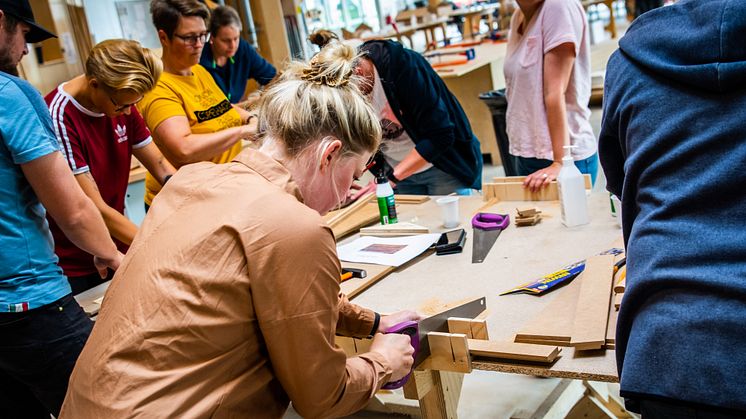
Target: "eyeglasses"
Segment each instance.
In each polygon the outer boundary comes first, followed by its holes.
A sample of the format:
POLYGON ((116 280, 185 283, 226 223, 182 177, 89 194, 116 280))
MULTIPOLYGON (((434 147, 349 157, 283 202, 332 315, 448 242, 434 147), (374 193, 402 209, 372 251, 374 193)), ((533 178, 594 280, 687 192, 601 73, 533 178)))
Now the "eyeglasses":
POLYGON ((114 111, 116 113, 121 112, 135 105, 140 102, 143 98, 144 97, 141 97, 137 100, 136 101, 129 104, 121 105, 120 105, 115 101, 110 93, 109 92, 108 96, 112 104, 115 106, 114 111))
POLYGON ((209 41, 211 36, 209 32, 199 34, 195 35, 188 35, 184 36, 182 35, 174 34, 174 36, 182 40, 188 45, 192 46, 196 46, 198 42, 202 43, 203 45, 209 41))

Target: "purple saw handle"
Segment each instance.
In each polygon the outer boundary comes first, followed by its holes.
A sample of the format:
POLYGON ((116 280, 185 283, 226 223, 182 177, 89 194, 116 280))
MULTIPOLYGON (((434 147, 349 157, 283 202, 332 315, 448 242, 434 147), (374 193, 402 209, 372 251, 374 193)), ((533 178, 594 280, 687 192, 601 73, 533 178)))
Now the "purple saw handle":
MULTIPOLYGON (((410 336, 411 344, 414 349, 413 355, 413 359, 415 358, 419 350, 419 333, 418 322, 414 321, 407 321, 395 325, 385 331, 386 334, 392 333, 405 334, 410 336)), ((411 375, 412 371, 411 371, 404 377, 396 381, 387 383, 382 386, 382 389, 388 389, 388 390, 401 388, 408 380, 411 375)), ((414 364, 411 368, 414 369, 414 364)))
POLYGON ((474 215, 472 219, 472 226, 482 230, 498 230, 496 229, 504 230, 510 224, 509 214, 505 214, 483 213, 481 212, 474 215))

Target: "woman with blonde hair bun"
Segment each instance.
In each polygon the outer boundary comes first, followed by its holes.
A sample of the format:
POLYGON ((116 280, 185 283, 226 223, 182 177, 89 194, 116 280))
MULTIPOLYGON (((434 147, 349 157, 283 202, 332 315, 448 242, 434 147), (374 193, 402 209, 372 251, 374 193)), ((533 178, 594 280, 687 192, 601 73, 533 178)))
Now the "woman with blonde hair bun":
POLYGON ((316 62, 292 65, 264 92, 259 106, 262 148, 245 150, 228 164, 202 162, 182 167, 158 197, 110 288, 94 329, 76 365, 60 418, 125 418, 151 414, 169 417, 282 417, 290 402, 303 417, 336 417, 350 414, 363 407, 383 384, 406 376, 414 361, 409 336, 379 333, 400 322, 420 318, 411 310, 383 316, 353 304, 340 291, 340 266, 333 233, 320 216, 338 205, 379 145, 381 131, 375 114, 352 82, 352 66, 316 62), (335 334, 360 337, 374 336, 369 352, 350 358, 333 342, 335 334))
MULTIPOLYGON (((152 141, 150 132, 134 105, 154 87, 162 71, 160 59, 151 51, 142 47, 138 42, 129 40, 107 40, 95 45, 85 63, 85 73, 57 87, 45 97, 62 152, 82 189, 100 211, 110 234, 122 252, 126 252, 137 231, 137 226, 123 214, 132 154, 162 183, 176 171, 152 141)), ((77 247, 63 233, 52 218, 48 217, 55 244, 55 252, 75 295, 111 278, 101 278, 91 255, 77 247)))

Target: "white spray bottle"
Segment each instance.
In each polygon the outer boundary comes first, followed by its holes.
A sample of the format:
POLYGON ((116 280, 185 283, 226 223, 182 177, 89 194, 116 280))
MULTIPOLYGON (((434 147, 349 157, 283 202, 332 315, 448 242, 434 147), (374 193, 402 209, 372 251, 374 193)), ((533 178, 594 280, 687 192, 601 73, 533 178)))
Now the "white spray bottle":
POLYGON ((585 188, 585 180, 579 169, 575 166, 574 161, 571 155, 571 149, 576 146, 564 146, 565 151, 565 155, 562 160, 563 165, 558 176, 558 186, 561 210, 561 221, 565 226, 570 227, 587 224, 589 221, 585 188))

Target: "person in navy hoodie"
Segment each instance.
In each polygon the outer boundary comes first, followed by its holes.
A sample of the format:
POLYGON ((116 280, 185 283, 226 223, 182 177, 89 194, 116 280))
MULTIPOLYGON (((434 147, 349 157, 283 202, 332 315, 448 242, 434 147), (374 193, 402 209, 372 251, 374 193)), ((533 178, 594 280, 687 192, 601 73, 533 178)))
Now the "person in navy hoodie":
POLYGON ((236 10, 229 6, 219 6, 211 11, 209 27, 210 37, 209 42, 204 46, 200 60, 200 64, 211 74, 217 84, 232 104, 248 105, 256 101, 243 102, 248 79, 253 79, 262 87, 268 84, 276 75, 276 69, 262 57, 255 50, 250 44, 240 37, 242 26, 241 21, 236 10))
POLYGON ((619 314, 616 341, 616 352, 622 392, 630 409, 641 412, 644 418, 673 417, 746 417, 746 392, 743 387, 746 356, 746 173, 743 169, 746 155, 746 3, 742 0, 682 0, 674 5, 647 12, 633 22, 608 63, 599 151, 609 190, 622 198, 623 233, 627 248, 627 289, 619 314))

